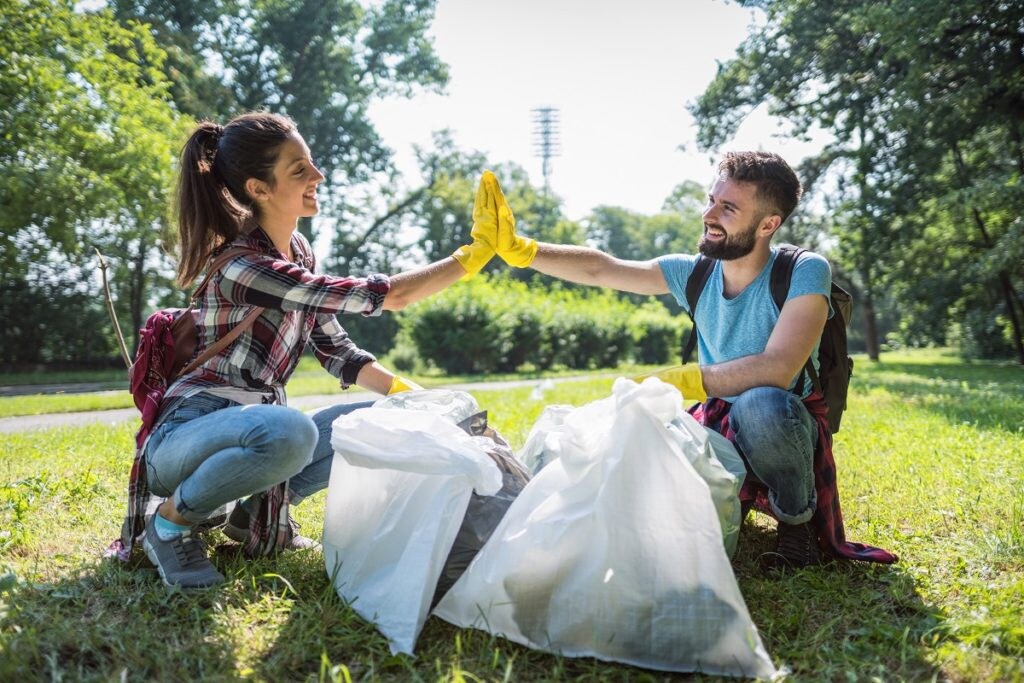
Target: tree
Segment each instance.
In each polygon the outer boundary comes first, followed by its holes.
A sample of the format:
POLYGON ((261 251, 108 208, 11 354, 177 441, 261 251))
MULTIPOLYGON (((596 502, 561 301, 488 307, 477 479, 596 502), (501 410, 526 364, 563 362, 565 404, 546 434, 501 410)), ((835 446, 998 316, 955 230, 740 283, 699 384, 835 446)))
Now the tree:
MULTIPOLYGON (((157 238, 165 225, 175 143, 182 130, 178 116, 168 101, 168 84, 158 68, 163 55, 147 31, 138 24, 120 25, 109 11, 78 12, 69 0, 1 0, 0 22, 5 28, 0 47, 0 96, 6 104, 0 111, 0 262, 6 277, 38 288, 40 299, 59 289, 45 279, 90 278, 93 245, 116 257, 118 309, 129 314, 136 330, 140 325, 144 295, 162 261, 157 238)), ((28 326, 40 317, 31 307, 23 312, 28 326)))
MULTIPOLYGON (((368 106, 376 99, 391 96, 408 96, 420 89, 440 91, 447 82, 447 70, 434 51, 427 30, 433 18, 435 0, 384 0, 365 9, 357 0, 175 0, 171 3, 117 0, 119 16, 150 22, 154 36, 170 37, 176 59, 164 63, 184 109, 194 116, 223 118, 247 110, 265 109, 292 116, 328 179, 322 195, 326 215, 344 219, 346 194, 351 188, 389 170, 390 154, 368 116, 368 106), (197 67, 197 61, 213 66, 197 67)), ((300 221, 300 231, 313 240, 311 220, 300 221)))
MULTIPOLYGON (((741 4, 762 7, 768 16, 764 28, 741 45, 736 58, 721 66, 715 80, 691 108, 700 125, 699 140, 704 149, 718 146, 730 136, 747 112, 762 103, 791 123, 793 134, 803 135, 815 124, 833 133, 836 142, 804 166, 813 182, 830 170, 841 175, 849 194, 833 222, 840 247, 834 254, 857 278, 870 328, 877 294, 907 280, 920 264, 909 267, 905 254, 921 254, 912 244, 929 238, 925 216, 935 198, 948 206, 947 219, 955 216, 954 203, 968 200, 967 219, 974 232, 969 259, 993 266, 973 270, 1001 294, 1001 306, 987 309, 993 320, 1004 319, 1006 323, 976 327, 980 333, 997 333, 1001 326, 1009 331, 1018 357, 1024 363, 1024 344, 1021 326, 1020 268, 998 266, 1001 250, 1021 253, 1007 243, 1018 228, 1012 217, 1021 215, 1019 186, 1024 168, 1021 115, 1024 110, 1024 10, 1019 3, 974 0, 953 3, 898 0, 889 3, 827 2, 820 0, 752 0, 741 4), (953 181, 953 191, 943 190, 939 178, 953 181)), ((918 299, 956 291, 948 286, 926 290, 909 286, 903 291, 918 299)), ((967 303, 968 295, 952 293, 944 304, 947 317, 967 303)), ((869 352, 877 348, 873 333, 868 329, 869 352)), ((900 303, 905 315, 919 308, 900 303)), ((961 278, 962 269, 947 278, 961 278)))

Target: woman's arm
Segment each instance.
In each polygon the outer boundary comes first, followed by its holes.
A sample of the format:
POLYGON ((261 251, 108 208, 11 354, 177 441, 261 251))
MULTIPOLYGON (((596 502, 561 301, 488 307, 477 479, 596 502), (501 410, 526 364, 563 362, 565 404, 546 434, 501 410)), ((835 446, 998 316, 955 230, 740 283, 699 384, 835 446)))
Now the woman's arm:
POLYGON ((465 276, 467 272, 462 264, 453 257, 448 257, 439 261, 391 276, 390 281, 391 287, 384 299, 382 307, 386 310, 400 310, 410 304, 441 291, 465 276))
POLYGON ((421 387, 410 381, 395 375, 375 361, 362 366, 356 382, 359 386, 381 394, 388 395, 411 389, 421 389, 421 387))

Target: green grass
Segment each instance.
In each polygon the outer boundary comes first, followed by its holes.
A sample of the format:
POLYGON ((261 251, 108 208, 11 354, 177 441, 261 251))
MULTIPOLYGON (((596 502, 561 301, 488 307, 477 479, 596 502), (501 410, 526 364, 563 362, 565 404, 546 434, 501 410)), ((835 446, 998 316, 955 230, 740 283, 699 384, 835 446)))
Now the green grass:
MULTIPOLYGON (((1024 369, 1010 365, 965 364, 937 354, 893 353, 878 365, 858 360, 849 410, 835 444, 847 537, 896 551, 901 560, 891 567, 846 562, 805 570, 780 581, 761 578, 751 558, 771 545, 775 534, 768 518, 754 514, 743 528, 735 570, 750 611, 775 662, 792 670, 794 680, 914 680, 995 681, 1024 679, 1024 369)), ((661 673, 534 652, 482 632, 457 629, 435 618, 428 619, 414 659, 390 656, 384 639, 340 602, 326 578, 319 552, 247 562, 222 549, 215 560, 229 580, 222 588, 196 595, 168 591, 149 567, 125 570, 98 559, 103 548, 118 532, 131 450, 131 426, 89 426, 0 436, 0 679, 131 679, 382 680, 593 680, 656 681, 674 678, 661 673)), ((518 448, 544 404, 530 400, 530 387, 475 395, 498 429, 518 448)), ((611 378, 555 385, 542 403, 580 403, 609 395, 611 378)), ((294 510, 306 529, 316 535, 322 523, 323 492, 294 510)))
MULTIPOLYGON (((55 384, 68 383, 71 388, 78 382, 100 383, 105 390, 76 393, 72 390, 53 393, 39 393, 0 397, 0 418, 55 413, 82 412, 133 407, 133 398, 128 392, 126 372, 119 372, 113 382, 109 371, 98 371, 92 375, 80 373, 76 375, 63 373, 51 375, 32 374, 33 382, 23 381, 28 376, 16 375, 0 375, 0 386, 24 386, 32 384, 55 384)), ((340 393, 338 380, 325 372, 312 356, 304 356, 287 384, 288 395, 294 397, 340 393)), ((561 368, 540 373, 526 373, 483 376, 473 375, 446 375, 437 370, 407 376, 425 387, 486 380, 491 381, 527 378, 575 376, 587 373, 585 371, 561 368)), ((631 365, 622 366, 615 370, 602 370, 598 373, 638 374, 650 370, 651 366, 631 365)))

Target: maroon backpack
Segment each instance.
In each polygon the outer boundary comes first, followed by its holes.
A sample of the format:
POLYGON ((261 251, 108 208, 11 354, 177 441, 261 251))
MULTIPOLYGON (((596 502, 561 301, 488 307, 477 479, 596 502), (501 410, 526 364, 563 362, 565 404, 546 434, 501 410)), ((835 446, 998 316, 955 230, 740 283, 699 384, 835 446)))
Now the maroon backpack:
POLYGON ((191 295, 188 308, 170 308, 157 310, 148 317, 140 331, 139 343, 134 361, 129 368, 129 388, 142 418, 142 424, 136 436, 137 447, 141 447, 151 430, 159 412, 161 402, 170 384, 177 378, 194 370, 225 348, 247 329, 263 311, 264 307, 256 307, 239 323, 197 357, 193 358, 198 343, 197 314, 197 302, 214 274, 228 262, 241 254, 258 252, 245 246, 227 249, 212 262, 205 277, 191 295))

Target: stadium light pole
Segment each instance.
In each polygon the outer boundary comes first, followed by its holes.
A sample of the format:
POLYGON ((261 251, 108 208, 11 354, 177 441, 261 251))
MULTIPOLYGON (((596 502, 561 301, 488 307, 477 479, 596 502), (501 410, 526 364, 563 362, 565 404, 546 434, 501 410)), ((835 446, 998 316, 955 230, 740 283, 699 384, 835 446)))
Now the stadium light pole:
POLYGON ((544 190, 546 195, 550 195, 550 185, 551 159, 560 155, 559 127, 560 119, 560 112, 558 108, 547 106, 532 109, 533 135, 533 147, 534 155, 542 158, 542 172, 544 180, 544 190))

